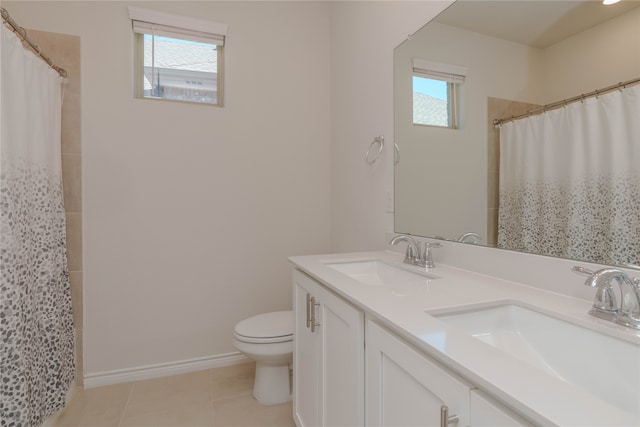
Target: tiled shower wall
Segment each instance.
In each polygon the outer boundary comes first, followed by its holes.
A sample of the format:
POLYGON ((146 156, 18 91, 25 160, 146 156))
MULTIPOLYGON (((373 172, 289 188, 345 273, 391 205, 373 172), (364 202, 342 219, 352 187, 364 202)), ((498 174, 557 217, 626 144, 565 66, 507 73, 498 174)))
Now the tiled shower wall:
POLYGON ((497 243, 498 227, 499 187, 500 143, 500 133, 498 128, 494 127, 493 120, 514 116, 539 107, 539 105, 510 100, 488 97, 487 111, 488 113, 488 134, 487 138, 488 144, 488 196, 487 205, 488 209, 487 218, 487 245, 495 247, 497 243))
POLYGON ((70 274, 76 343, 76 384, 81 386, 83 382, 82 333, 83 318, 82 293, 83 286, 82 231, 82 173, 81 142, 80 51, 80 37, 76 36, 33 30, 27 30, 28 37, 57 65, 65 69, 68 73, 67 80, 64 85, 62 111, 62 168, 66 217, 68 264, 70 274))

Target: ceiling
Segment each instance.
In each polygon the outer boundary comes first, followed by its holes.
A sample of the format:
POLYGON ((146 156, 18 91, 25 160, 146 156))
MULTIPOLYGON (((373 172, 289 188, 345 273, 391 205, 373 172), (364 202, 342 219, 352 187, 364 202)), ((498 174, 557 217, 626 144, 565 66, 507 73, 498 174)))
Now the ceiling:
POLYGON ((598 0, 513 0, 507 1, 459 0, 434 19, 438 23, 464 28, 468 30, 540 48, 548 47, 572 35, 613 18, 640 6, 640 0, 624 0, 616 4, 605 6, 598 0))

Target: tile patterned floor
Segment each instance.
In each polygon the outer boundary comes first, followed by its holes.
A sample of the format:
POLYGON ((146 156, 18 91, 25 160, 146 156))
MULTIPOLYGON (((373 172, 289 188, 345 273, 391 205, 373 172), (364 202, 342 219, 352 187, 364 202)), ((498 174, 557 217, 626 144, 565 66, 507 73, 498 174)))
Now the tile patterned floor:
POLYGON ((276 405, 261 405, 251 396, 255 367, 253 362, 163 378, 88 389, 79 389, 58 418, 55 427, 198 427, 203 426, 226 427, 294 427, 291 403, 276 405))

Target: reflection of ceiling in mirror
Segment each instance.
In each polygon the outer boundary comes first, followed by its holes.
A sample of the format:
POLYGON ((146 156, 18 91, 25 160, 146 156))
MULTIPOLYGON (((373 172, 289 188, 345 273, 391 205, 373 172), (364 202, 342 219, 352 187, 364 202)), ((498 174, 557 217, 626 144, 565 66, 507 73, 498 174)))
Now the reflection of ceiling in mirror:
POLYGON ((541 1, 477 1, 459 0, 435 19, 443 24, 467 29, 471 31, 539 48, 545 48, 572 35, 640 6, 640 0, 626 0, 606 7, 600 1, 588 0, 564 1, 545 1, 544 8, 540 8, 541 1))

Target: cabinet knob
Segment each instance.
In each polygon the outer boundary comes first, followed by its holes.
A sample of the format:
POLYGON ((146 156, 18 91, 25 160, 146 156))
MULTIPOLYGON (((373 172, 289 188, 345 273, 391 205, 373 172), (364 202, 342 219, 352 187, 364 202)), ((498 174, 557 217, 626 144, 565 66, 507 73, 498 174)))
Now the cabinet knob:
POLYGON ((449 416, 448 412, 448 408, 446 405, 442 405, 441 408, 441 412, 440 427, 446 427, 450 424, 457 424, 459 420, 459 418, 457 415, 453 415, 449 416))

